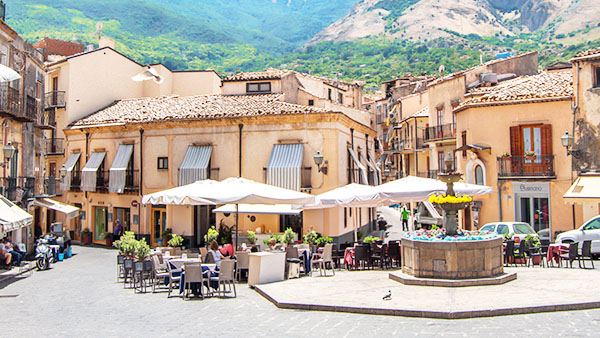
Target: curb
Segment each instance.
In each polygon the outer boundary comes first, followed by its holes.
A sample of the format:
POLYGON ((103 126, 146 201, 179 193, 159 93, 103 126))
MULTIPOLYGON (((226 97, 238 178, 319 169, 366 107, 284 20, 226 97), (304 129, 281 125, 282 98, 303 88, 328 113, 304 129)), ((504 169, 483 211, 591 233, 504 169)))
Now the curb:
POLYGON ((258 286, 254 287, 259 294, 279 308, 286 309, 313 311, 323 311, 362 314, 395 316, 424 318, 447 319, 464 319, 515 315, 550 312, 595 309, 600 308, 600 302, 590 302, 566 304, 546 305, 523 307, 465 311, 437 311, 415 310, 396 309, 374 308, 367 308, 347 306, 326 305, 279 302, 272 297, 258 286))

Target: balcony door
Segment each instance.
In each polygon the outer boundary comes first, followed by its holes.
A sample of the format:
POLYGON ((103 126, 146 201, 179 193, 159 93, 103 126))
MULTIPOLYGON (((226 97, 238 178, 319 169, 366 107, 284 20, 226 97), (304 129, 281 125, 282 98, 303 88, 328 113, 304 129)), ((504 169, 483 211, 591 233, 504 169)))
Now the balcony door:
POLYGON ((552 150, 551 125, 547 124, 540 124, 536 125, 525 125, 515 126, 510 128, 511 155, 511 168, 512 172, 519 172, 525 174, 535 175, 552 171, 552 150), (527 153, 533 153, 533 156, 528 155, 527 153))

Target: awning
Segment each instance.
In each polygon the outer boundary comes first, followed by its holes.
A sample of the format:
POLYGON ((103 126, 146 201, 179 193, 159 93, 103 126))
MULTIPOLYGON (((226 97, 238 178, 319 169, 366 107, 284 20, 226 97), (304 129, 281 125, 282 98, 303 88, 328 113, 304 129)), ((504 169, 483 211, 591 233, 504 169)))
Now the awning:
POLYGON ((125 145, 121 144, 119 147, 117 153, 110 169, 109 178, 109 192, 119 193, 123 193, 124 191, 126 179, 126 171, 133 152, 133 144, 125 145))
POLYGON ((472 145, 464 145, 454 150, 455 152, 459 151, 476 150, 489 150, 492 148, 489 146, 482 145, 476 144, 472 145))
MULTIPOLYGON (((378 179, 377 170, 375 166, 367 160, 363 154, 361 153, 359 153, 360 158, 364 161, 373 173, 374 177, 373 185, 377 185, 378 183, 378 179)), ((368 181, 367 184, 369 184, 368 181)))
POLYGON ((104 160, 106 152, 93 152, 89 158, 86 164, 82 170, 82 191, 89 191, 93 192, 96 191, 97 176, 97 172, 99 168, 102 164, 104 160))
POLYGON ((576 180, 563 197, 567 202, 578 203, 600 203, 600 175, 580 175, 576 180))
POLYGON ((301 185, 301 176, 303 152, 303 144, 275 144, 273 148, 267 168, 267 184, 291 190, 300 191, 301 185))
POLYGON ((57 211, 65 214, 67 219, 71 219, 77 217, 80 209, 71 205, 60 202, 47 198, 37 198, 33 200, 33 204, 38 206, 43 207, 57 211))
POLYGON ((65 168, 67 172, 65 176, 62 181, 61 188, 63 191, 67 191, 71 189, 71 184, 72 172, 80 157, 80 153, 74 153, 69 156, 69 157, 63 166, 63 168, 65 168))
POLYGON ((0 195, 0 233, 8 232, 22 228, 32 224, 33 216, 22 209, 4 197, 0 195))
MULTIPOLYGON (((299 215, 302 210, 298 209, 293 209, 292 205, 288 204, 272 205, 258 204, 238 204, 238 213, 261 214, 270 214, 293 215, 299 215)), ((213 213, 236 213, 235 204, 227 204, 213 210, 213 213)))
POLYGON ((378 166, 376 162, 375 163, 374 158, 371 153, 370 155, 369 153, 369 160, 370 162, 376 170, 377 174, 377 178, 378 180, 376 183, 376 185, 378 185, 382 184, 382 179, 381 170, 378 166))
POLYGON ((179 186, 186 185, 201 180, 209 179, 208 167, 210 162, 212 150, 212 146, 206 145, 208 146, 189 146, 179 170, 179 186))
POLYGON ((352 148, 348 148, 348 150, 356 166, 360 169, 361 173, 361 177, 359 182, 354 182, 352 183, 356 183, 368 185, 368 182, 367 171, 365 167, 359 160, 355 152, 352 148))

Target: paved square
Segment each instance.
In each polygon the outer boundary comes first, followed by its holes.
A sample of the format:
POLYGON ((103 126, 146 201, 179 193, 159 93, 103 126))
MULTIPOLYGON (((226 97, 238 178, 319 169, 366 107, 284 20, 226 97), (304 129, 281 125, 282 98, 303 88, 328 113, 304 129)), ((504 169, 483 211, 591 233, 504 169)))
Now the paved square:
MULTIPOLYGON (((411 336, 537 336, 597 336, 600 326, 600 310, 590 310, 458 320, 442 320, 279 309, 244 284, 238 285, 238 299, 210 299, 194 301, 184 301, 178 298, 167 299, 165 293, 134 294, 133 290, 123 288, 122 283, 116 283, 116 250, 75 246, 74 251, 77 255, 70 259, 53 265, 50 271, 34 272, 32 276, 0 284, 0 303, 3 309, 0 319, 3 337, 65 337, 189 337, 193 336, 214 337, 320 337, 411 336)), ((579 290, 582 295, 595 293, 597 289, 579 290)), ((543 279, 539 285, 549 293, 557 292, 544 285, 543 279)), ((379 297, 380 290, 374 289, 379 297)))

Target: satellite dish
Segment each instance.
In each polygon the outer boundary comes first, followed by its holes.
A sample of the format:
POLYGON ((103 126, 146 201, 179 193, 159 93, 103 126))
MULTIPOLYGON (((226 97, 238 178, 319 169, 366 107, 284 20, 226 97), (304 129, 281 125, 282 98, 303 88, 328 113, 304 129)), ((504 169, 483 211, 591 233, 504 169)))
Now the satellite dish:
POLYGON ((101 37, 101 32, 103 27, 103 23, 101 22, 97 22, 96 25, 96 33, 98 37, 99 40, 101 37))
POLYGON ((132 77, 132 80, 137 82, 141 82, 149 80, 153 80, 154 82, 158 84, 162 84, 164 82, 164 78, 158 74, 158 73, 155 69, 150 66, 146 66, 144 70, 138 74, 132 77))

